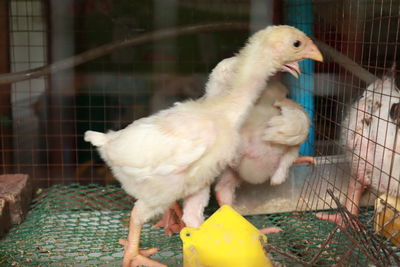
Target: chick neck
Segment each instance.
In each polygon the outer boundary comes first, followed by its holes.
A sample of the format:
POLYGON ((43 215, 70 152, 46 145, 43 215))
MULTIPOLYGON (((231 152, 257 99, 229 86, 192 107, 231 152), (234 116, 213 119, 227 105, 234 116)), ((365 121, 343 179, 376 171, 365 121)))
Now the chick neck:
POLYGON ((217 112, 223 116, 233 124, 236 129, 240 128, 252 106, 259 97, 261 93, 265 88, 269 77, 275 74, 279 69, 281 64, 275 60, 273 60, 273 51, 268 50, 267 54, 265 48, 262 57, 256 48, 254 48, 250 45, 242 49, 238 56, 238 60, 234 72, 233 78, 229 85, 229 89, 217 96, 212 98, 211 101, 215 101, 217 102, 215 106, 217 112))

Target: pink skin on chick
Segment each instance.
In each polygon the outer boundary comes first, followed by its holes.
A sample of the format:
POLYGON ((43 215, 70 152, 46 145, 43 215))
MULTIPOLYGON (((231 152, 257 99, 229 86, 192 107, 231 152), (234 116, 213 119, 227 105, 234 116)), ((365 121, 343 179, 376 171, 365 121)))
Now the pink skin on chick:
POLYGON ((182 210, 180 206, 176 201, 164 214, 162 219, 152 226, 152 229, 156 229, 162 227, 163 227, 164 231, 167 236, 172 236, 174 232, 175 233, 179 233, 185 226, 185 225, 182 219, 183 214, 182 210))
MULTIPOLYGON (((354 172, 355 178, 352 175, 349 180, 348 189, 345 204, 346 209, 354 216, 358 215, 360 201, 363 192, 370 184, 370 179, 365 179, 366 162, 365 160, 368 155, 368 150, 372 150, 374 146, 366 137, 365 132, 367 125, 365 121, 367 109, 367 105, 362 102, 366 99, 361 97, 360 102, 357 106, 357 112, 349 114, 350 118, 345 119, 345 125, 347 120, 351 120, 350 124, 345 126, 346 127, 354 128, 352 133, 346 133, 347 146, 350 147, 360 155, 360 157, 353 156, 352 161, 352 172, 354 172), (351 115, 356 114, 355 117, 351 115)), ((316 217, 322 220, 330 221, 335 223, 340 227, 344 227, 343 219, 340 214, 329 214, 321 212, 316 214, 316 217)))
MULTIPOLYGON (((352 147, 356 153, 359 153, 359 156, 352 156, 352 171, 355 178, 350 176, 345 204, 346 209, 354 216, 358 216, 361 197, 364 191, 371 183, 371 171, 368 162, 374 154, 375 144, 370 141, 368 137, 362 135, 363 132, 362 125, 364 125, 363 121, 364 115, 358 114, 361 112, 357 112, 358 121, 358 125, 356 128, 355 133, 350 134, 347 144, 352 147)), ((316 217, 322 220, 330 221, 335 223, 340 227, 345 227, 343 220, 340 214, 329 214, 320 212, 316 214, 316 217)), ((359 105, 360 110, 365 110, 365 105, 359 105)))
MULTIPOLYGON (((216 190, 215 195, 219 206, 226 205, 232 205, 234 201, 234 192, 237 186, 239 186, 240 182, 238 178, 238 174, 230 168, 229 169, 229 170, 224 173, 224 177, 222 183, 224 184, 220 184, 220 189, 216 190)), ((298 164, 302 164, 306 163, 315 165, 315 160, 313 157, 303 156, 302 157, 298 157, 293 163, 294 165, 298 164)))
MULTIPOLYGON (((346 209, 354 216, 358 216, 359 206, 362 194, 365 188, 369 186, 369 183, 365 183, 363 179, 358 180, 351 178, 348 187, 347 195, 345 205, 346 209)), ((322 220, 330 221, 336 223, 340 228, 345 226, 341 215, 336 213, 334 214, 329 214, 320 212, 316 214, 316 217, 322 220)))
MULTIPOLYGON (((345 204, 346 209, 354 216, 358 216, 359 208, 361 197, 366 187, 369 187, 371 179, 366 174, 366 168, 367 168, 365 160, 354 156, 353 160, 353 167, 356 166, 353 170, 355 177, 351 176, 349 180, 348 189, 345 204)), ((373 155, 373 151, 374 145, 367 140, 368 139, 359 134, 362 132, 361 125, 363 125, 360 119, 358 128, 357 129, 358 134, 353 135, 349 136, 348 144, 355 147, 359 147, 360 156, 363 155, 367 157, 369 153, 369 155, 373 155), (370 152, 368 153, 368 149, 370 152)), ((330 221, 336 223, 340 227, 344 227, 343 219, 340 214, 317 213, 316 217, 322 220, 330 221)), ((365 110, 365 106, 364 108, 360 106, 361 109, 365 110)))
MULTIPOLYGON (((282 183, 286 180, 290 166, 294 164, 308 163, 315 164, 315 159, 312 157, 298 157, 299 146, 305 141, 308 135, 309 122, 308 115, 298 104, 287 98, 287 90, 281 83, 271 81, 249 115, 241 130, 241 136, 242 140, 241 149, 241 154, 237 164, 227 168, 223 173, 217 183, 215 190, 216 197, 220 206, 225 204, 232 205, 234 201, 236 188, 244 181, 253 184, 259 184, 269 180, 271 185, 278 185, 282 183)), ((276 227, 261 229, 265 233, 276 233, 280 229, 276 227)))
MULTIPOLYGON (((298 151, 300 146, 306 139, 308 135, 309 121, 308 116, 302 108, 296 103, 286 98, 287 90, 283 85, 277 82, 270 82, 262 95, 249 115, 241 130, 242 143, 241 150, 241 156, 238 160, 238 164, 232 166, 226 169, 221 176, 215 188, 217 200, 220 206, 225 204, 230 205, 234 202, 235 190, 240 184, 242 180, 252 184, 259 184, 269 180, 271 185, 278 185, 284 182, 288 175, 288 170, 292 164, 310 163, 315 165, 315 159, 312 157, 298 157, 298 151)), ((263 232, 275 233, 278 228, 264 228, 263 232)))

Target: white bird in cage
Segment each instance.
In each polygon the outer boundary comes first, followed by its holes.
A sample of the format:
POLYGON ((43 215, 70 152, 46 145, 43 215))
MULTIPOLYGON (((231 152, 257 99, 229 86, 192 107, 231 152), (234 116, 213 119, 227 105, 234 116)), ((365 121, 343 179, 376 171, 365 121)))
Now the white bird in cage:
MULTIPOLYGON (((400 133, 399 129, 400 121, 400 93, 394 82, 394 79, 390 77, 385 77, 376 81, 366 89, 359 100, 353 104, 349 113, 343 122, 342 135, 342 140, 343 144, 346 148, 346 157, 350 163, 351 167, 351 175, 349 183, 345 206, 350 213, 354 215, 358 215, 359 205, 362 194, 366 187, 370 186, 380 192, 388 193, 394 196, 399 196, 400 176, 400 133)), ((343 220, 338 214, 332 214, 318 213, 317 217, 321 219, 336 222, 339 226, 343 226, 343 220)))
MULTIPOLYGON (((314 162, 313 157, 298 157, 299 147, 307 139, 310 122, 307 114, 302 107, 295 102, 287 98, 288 90, 280 81, 270 80, 267 86, 248 115, 240 131, 241 142, 236 163, 225 169, 217 183, 215 190, 219 205, 227 204, 232 206, 235 195, 235 189, 241 184, 242 180, 254 184, 259 184, 271 179, 271 185, 277 185, 282 183, 287 179, 289 168, 293 163, 314 162)), ((222 60, 212 71, 207 82, 205 98, 214 97, 229 89, 229 82, 233 79, 235 72, 236 56, 222 60)), ((164 215, 162 220, 152 228, 163 227, 167 235, 172 235, 173 232, 179 232, 184 226, 179 219, 179 216, 175 216, 172 212, 179 213, 179 206, 175 204, 164 215)), ((278 229, 273 227, 263 229, 269 233, 274 232, 278 229)))
MULTIPOLYGON (((215 189, 217 198, 219 205, 227 204, 232 206, 235 196, 235 190, 240 184, 242 180, 252 184, 260 184, 270 179, 272 185, 278 185, 282 183, 286 180, 290 166, 294 163, 309 162, 314 163, 313 157, 298 157, 299 147, 307 139, 310 123, 308 115, 300 105, 293 101, 287 98, 288 90, 283 84, 278 81, 271 80, 254 106, 250 111, 240 131, 241 141, 237 163, 227 168, 223 173, 218 181, 215 189)), ((215 68, 210 76, 210 80, 206 88, 206 97, 212 97, 222 92, 229 89, 229 81, 231 81, 234 74, 234 66, 238 60, 234 57, 221 61, 215 68)))
POLYGON ((233 162, 240 142, 239 130, 250 108, 264 88, 269 77, 278 71, 285 70, 294 73, 300 71, 297 61, 307 58, 322 61, 322 55, 312 41, 302 32, 290 26, 270 26, 253 35, 237 56, 239 62, 235 71, 235 77, 231 84, 231 89, 214 97, 185 102, 151 116, 137 120, 122 130, 105 133, 90 131, 85 132, 85 140, 98 147, 99 153, 112 170, 113 174, 121 183, 125 191, 137 199, 131 214, 128 239, 121 242, 125 247, 123 267, 140 265, 165 266, 147 257, 157 251, 157 249, 139 250, 140 233, 143 224, 153 217, 164 212, 178 199, 184 199, 183 220, 187 226, 198 227, 203 221, 203 211, 208 202, 210 185, 226 166, 233 162))

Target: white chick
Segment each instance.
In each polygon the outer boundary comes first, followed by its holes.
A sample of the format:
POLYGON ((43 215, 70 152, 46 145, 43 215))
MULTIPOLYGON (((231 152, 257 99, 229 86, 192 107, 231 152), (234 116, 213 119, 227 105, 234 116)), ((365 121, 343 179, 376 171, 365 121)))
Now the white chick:
MULTIPOLYGON (((342 140, 343 144, 346 148, 346 158, 350 163, 351 173, 345 205, 348 211, 354 215, 358 215, 360 199, 365 187, 372 186, 376 191, 388 193, 395 196, 399 196, 400 162, 400 149, 399 112, 400 92, 396 87, 392 78, 385 77, 381 80, 377 80, 366 89, 360 99, 352 105, 351 109, 343 122, 342 131, 342 140)), ((317 213, 316 216, 321 219, 331 221, 336 223, 340 226, 344 226, 343 218, 338 214, 333 214, 317 213)))
MULTIPOLYGON (((283 84, 277 81, 270 81, 264 92, 250 112, 240 131, 241 137, 241 146, 239 152, 240 155, 236 165, 226 169, 221 176, 215 188, 217 199, 220 205, 226 204, 230 205, 234 202, 235 190, 240 184, 242 180, 252 184, 261 184, 270 179, 271 185, 278 185, 284 182, 287 178, 289 169, 294 162, 298 157, 300 145, 307 139, 310 122, 307 114, 302 107, 293 101, 287 98, 288 90, 283 84)), ((298 158, 298 162, 311 161, 313 160, 309 157, 298 158)))
MULTIPOLYGON (((277 81, 269 81, 268 85, 250 112, 241 129, 241 147, 238 159, 239 165, 224 171, 216 186, 216 193, 218 202, 221 206, 225 204, 232 205, 236 187, 240 185, 242 180, 255 184, 262 183, 271 178, 271 185, 281 184, 286 180, 289 168, 296 159, 297 162, 314 161, 311 157, 298 157, 299 146, 306 140, 310 123, 307 113, 296 103, 286 98, 289 90, 281 83, 277 81)), ((230 83, 234 76, 235 65, 238 61, 236 57, 232 57, 223 60, 214 68, 209 76, 205 91, 205 98, 214 97, 229 89, 230 83)), ((163 226, 166 234, 170 236, 174 232, 178 232, 185 226, 179 219, 179 205, 175 204, 164 215, 162 220, 152 228, 163 226)))
POLYGON ((85 140, 97 146, 99 153, 112 170, 113 174, 121 183, 125 191, 137 199, 131 214, 128 238, 124 243, 125 247, 123 267, 143 265, 165 266, 147 257, 157 251, 157 249, 139 250, 140 232, 143 224, 156 215, 161 214, 179 199, 184 199, 183 220, 187 226, 197 227, 203 222, 203 211, 208 202, 210 185, 225 167, 233 162, 240 142, 239 130, 249 110, 264 88, 269 77, 278 71, 288 69, 292 71, 299 70, 297 61, 307 58, 322 61, 322 55, 312 41, 302 32, 292 27, 284 26, 270 26, 254 34, 237 56, 240 63, 236 67, 230 90, 214 97, 185 102, 151 116, 134 121, 124 129, 114 132, 102 133, 91 131, 85 132, 85 140))
MULTIPOLYGON (((262 183, 271 178, 271 185, 281 184, 288 177, 288 169, 296 158, 299 162, 309 160, 309 157, 297 158, 300 145, 306 140, 310 123, 308 116, 300 106, 291 100, 287 99, 288 89, 278 81, 269 81, 267 86, 246 119, 241 130, 241 147, 238 158, 239 165, 224 171, 216 186, 216 193, 218 202, 221 206, 225 204, 232 205, 236 187, 240 185, 241 179, 254 184, 262 183)), ((234 76, 235 65, 238 61, 236 56, 221 61, 212 71, 206 86, 204 98, 212 98, 229 89, 230 83, 234 76)), ((170 235, 175 232, 179 232, 184 226, 179 217, 179 206, 176 202, 171 208, 164 213, 163 219, 152 228, 164 227, 165 234, 170 235)))

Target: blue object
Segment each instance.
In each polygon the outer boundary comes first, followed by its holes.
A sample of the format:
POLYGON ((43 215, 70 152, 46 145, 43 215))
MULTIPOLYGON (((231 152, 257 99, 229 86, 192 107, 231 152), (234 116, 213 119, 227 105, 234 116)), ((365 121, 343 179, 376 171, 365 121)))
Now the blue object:
MULTIPOLYGON (((308 59, 302 61, 299 63, 302 73, 298 80, 290 75, 286 75, 291 99, 299 103, 308 112, 311 122, 308 139, 300 148, 300 155, 305 155, 314 156, 315 152, 315 133, 313 120, 314 106, 314 62, 308 59)), ((284 24, 293 26, 303 31, 309 36, 313 36, 313 9, 312 0, 285 0, 284 5, 284 24)))

